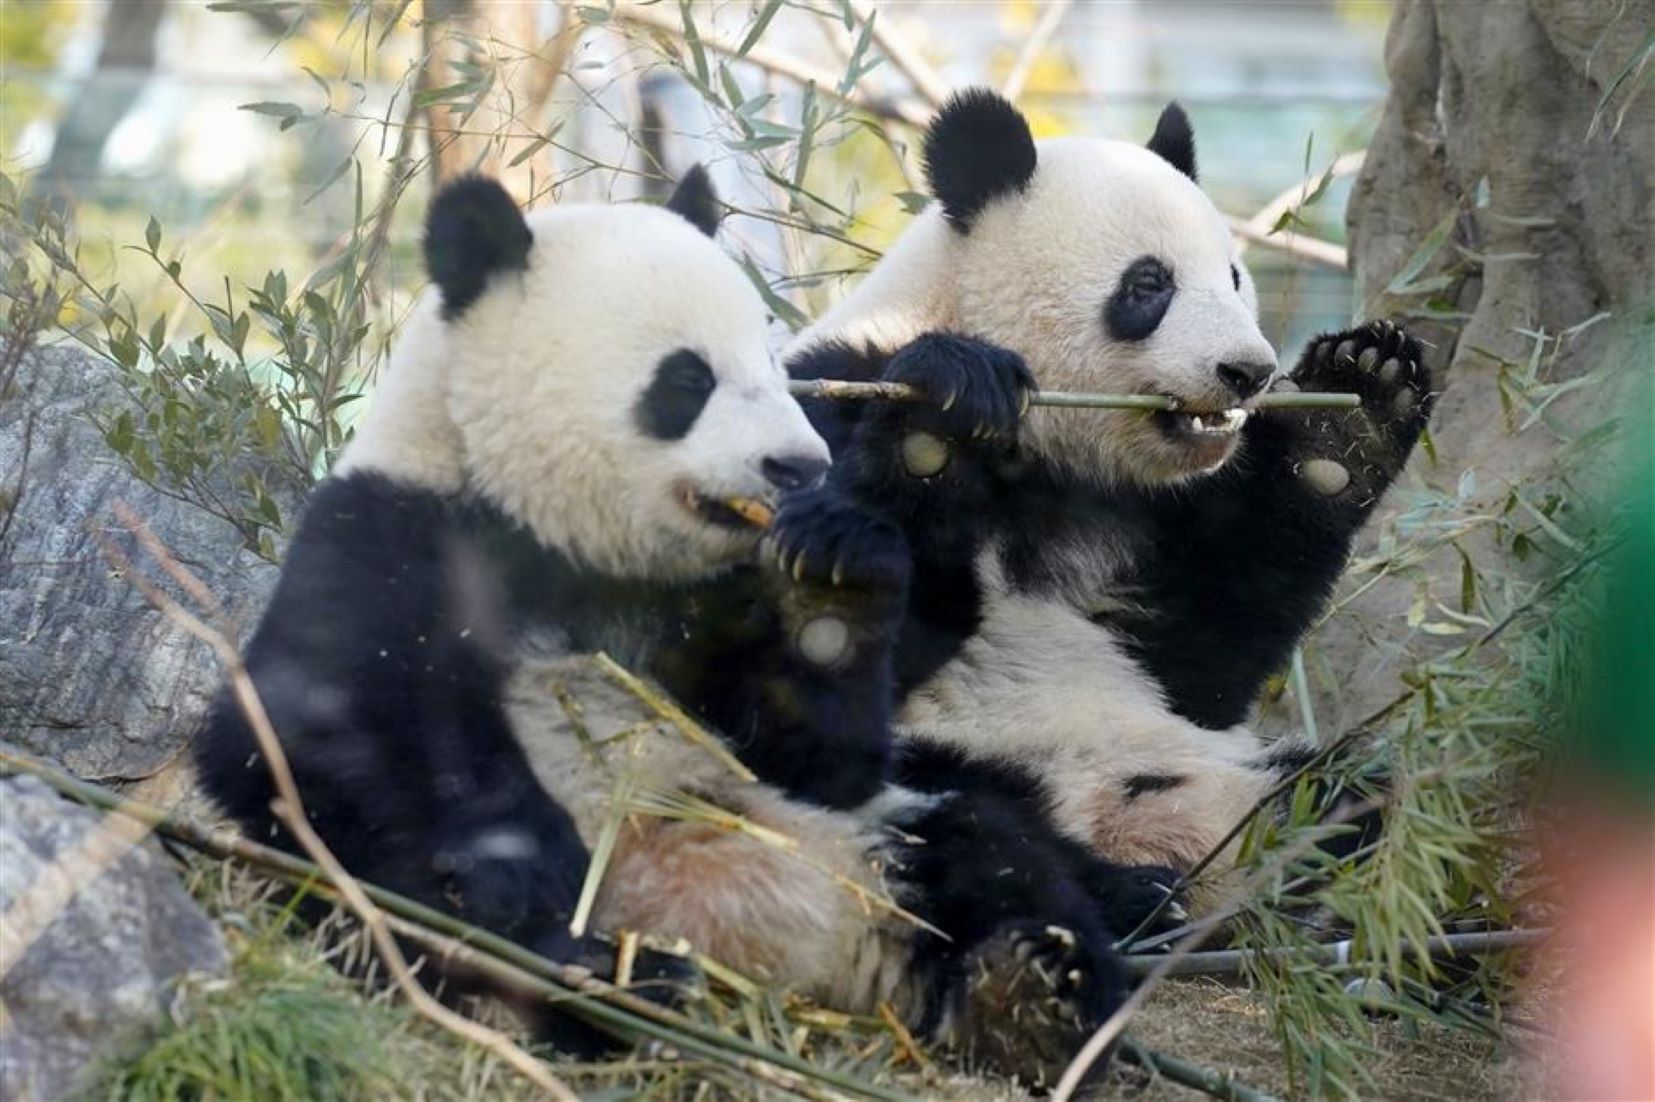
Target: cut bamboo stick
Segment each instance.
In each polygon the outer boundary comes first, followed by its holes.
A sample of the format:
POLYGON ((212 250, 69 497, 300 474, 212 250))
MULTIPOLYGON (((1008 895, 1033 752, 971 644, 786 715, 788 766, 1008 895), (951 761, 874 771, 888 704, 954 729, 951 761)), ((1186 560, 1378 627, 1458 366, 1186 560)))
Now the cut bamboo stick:
MULTIPOLYGON (((922 391, 903 383, 813 379, 789 381, 790 392, 796 397, 841 400, 872 400, 923 401, 922 391)), ((1090 393, 1086 392, 1037 392, 1030 395, 1030 404, 1037 406, 1076 408, 1133 409, 1149 411, 1174 411, 1180 408, 1175 399, 1160 395, 1090 393)), ((1361 396, 1353 393, 1308 392, 1283 391, 1263 394, 1254 401, 1253 409, 1358 408, 1361 396)))

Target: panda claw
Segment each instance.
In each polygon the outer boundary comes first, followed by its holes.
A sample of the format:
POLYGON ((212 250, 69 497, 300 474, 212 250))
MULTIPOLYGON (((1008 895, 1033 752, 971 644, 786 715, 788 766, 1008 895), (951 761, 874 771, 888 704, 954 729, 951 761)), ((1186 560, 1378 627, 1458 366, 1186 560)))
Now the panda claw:
POLYGON ((1381 353, 1377 347, 1369 346, 1360 353, 1357 362, 1358 368, 1364 372, 1371 372, 1378 365, 1381 358, 1381 353))
POLYGON ((1339 344, 1334 354, 1335 361, 1342 366, 1354 362, 1356 345, 1355 341, 1347 339, 1339 344))
POLYGON ((843 585, 844 565, 844 560, 842 556, 835 560, 831 573, 831 581, 833 586, 837 588, 843 585))
POLYGON ((950 392, 946 399, 942 402, 940 407, 942 411, 946 412, 952 409, 959 397, 959 392, 956 390, 950 392))
POLYGON ((790 572, 792 577, 795 582, 802 582, 806 567, 806 555, 802 550, 795 558, 790 572))

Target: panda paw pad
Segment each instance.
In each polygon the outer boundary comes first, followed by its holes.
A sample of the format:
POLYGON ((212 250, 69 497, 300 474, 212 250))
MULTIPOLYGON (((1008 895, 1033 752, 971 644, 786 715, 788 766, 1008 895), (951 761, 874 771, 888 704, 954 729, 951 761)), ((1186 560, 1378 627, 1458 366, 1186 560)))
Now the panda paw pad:
POLYGON ((929 333, 915 339, 891 358, 883 380, 912 386, 926 397, 923 410, 913 412, 909 423, 916 429, 948 443, 1004 440, 1014 436, 1036 388, 1033 377, 1020 355, 982 341, 945 333, 929 333))
POLYGON ((1292 419, 1304 432, 1304 443, 1294 458, 1293 471, 1303 485, 1322 497, 1372 501, 1400 470, 1428 420, 1433 398, 1430 375, 1418 342, 1396 324, 1385 318, 1313 340, 1282 389, 1357 394, 1361 405, 1355 409, 1285 411, 1279 416, 1292 419))

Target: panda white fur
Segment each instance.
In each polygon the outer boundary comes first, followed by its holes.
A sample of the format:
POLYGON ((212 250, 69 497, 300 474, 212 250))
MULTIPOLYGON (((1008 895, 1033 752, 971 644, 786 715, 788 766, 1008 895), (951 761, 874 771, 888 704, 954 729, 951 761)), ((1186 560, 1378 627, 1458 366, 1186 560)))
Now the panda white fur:
MULTIPOLYGON (((800 336, 787 355, 794 376, 889 380, 919 386, 931 403, 807 404, 836 453, 835 479, 903 525, 915 554, 915 575, 898 658, 902 782, 926 790, 1018 790, 1068 834, 1115 860, 1188 870, 1313 749, 1293 740, 1269 745, 1242 726, 1267 676, 1280 668, 1327 598, 1362 520, 1404 463, 1429 413, 1429 381, 1416 344, 1388 322, 1315 340, 1283 386, 1359 393, 1361 411, 1251 412, 1275 372, 1275 354, 1258 327, 1256 293, 1224 219, 1197 184, 1193 134, 1181 109, 1169 106, 1148 146, 1073 137, 1035 142, 1016 108, 990 92, 968 91, 950 101, 929 130, 924 151, 934 202, 850 296, 800 336), (1031 388, 1170 395, 1183 413, 1027 408, 1031 388)), ((1198 909, 1216 900, 1210 879, 1191 898, 1198 909)))
MULTIPOLYGON (((496 183, 473 178, 452 184, 434 200, 424 245, 435 289, 409 321, 373 406, 335 471, 315 491, 246 659, 321 834, 358 875, 516 938, 546 955, 610 973, 611 943, 568 928, 595 840, 611 821, 618 777, 639 795, 684 791, 793 841, 794 850, 701 823, 639 813, 623 823, 593 911, 593 927, 681 938, 734 968, 870 1013, 889 1001, 916 1027, 1030 1079, 1050 1074, 1054 1037, 1075 1040, 1117 1005, 1123 991, 1104 915, 1129 923, 1165 892, 1160 880, 1107 865, 1014 809, 939 799, 874 799, 888 773, 892 651, 910 570, 905 540, 894 526, 820 481, 829 460, 767 346, 763 305, 736 265, 710 241, 717 201, 698 169, 663 208, 571 205, 522 215, 496 183), (580 656, 600 651, 664 686, 758 775, 755 783, 669 724, 633 723, 580 656), (1050 1003, 1067 1017, 1056 1035, 1036 1012, 1012 1021, 1008 1004, 1034 959, 1063 985, 1050 1003), (728 503, 764 501, 777 509, 765 541, 728 503), (581 722, 565 690, 577 682, 610 702, 581 722), (866 894, 890 894, 944 936, 867 903, 866 894)), ((251 831, 292 844, 270 819, 271 787, 242 714, 222 697, 196 745, 205 787, 251 831)), ((539 1023, 552 1039, 585 1048, 593 1038, 550 1014, 539 1023)), ((671 959, 651 955, 645 977, 679 974, 671 959)))

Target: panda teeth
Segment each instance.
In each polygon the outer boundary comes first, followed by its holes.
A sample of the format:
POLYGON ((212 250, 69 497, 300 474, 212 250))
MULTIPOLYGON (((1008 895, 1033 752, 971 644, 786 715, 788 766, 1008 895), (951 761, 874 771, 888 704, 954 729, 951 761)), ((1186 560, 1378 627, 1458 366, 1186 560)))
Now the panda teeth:
POLYGON ((1208 414, 1189 414, 1191 428, 1197 433, 1211 435, 1225 435, 1238 431, 1248 418, 1245 410, 1231 409, 1220 413, 1208 414))

